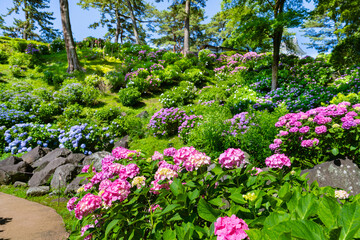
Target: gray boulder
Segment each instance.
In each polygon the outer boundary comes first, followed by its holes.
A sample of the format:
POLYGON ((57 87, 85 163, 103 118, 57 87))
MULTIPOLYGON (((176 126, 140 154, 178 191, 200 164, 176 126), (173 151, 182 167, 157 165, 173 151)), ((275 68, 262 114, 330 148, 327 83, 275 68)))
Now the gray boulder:
POLYGON ((114 148, 118 147, 129 148, 129 136, 127 135, 125 136, 118 141, 114 143, 114 148))
POLYGON ((29 152, 28 152, 22 156, 23 161, 28 162, 26 163, 31 164, 33 163, 39 159, 43 157, 48 153, 49 153, 50 149, 46 148, 42 148, 41 146, 37 146, 29 152))
POLYGON ((33 168, 37 168, 41 166, 43 168, 51 161, 57 158, 61 158, 59 157, 65 158, 72 153, 71 152, 71 151, 67 149, 63 148, 57 148, 47 154, 43 157, 36 161, 31 165, 33 168))
POLYGON ((141 118, 145 118, 149 117, 149 113, 146 111, 144 111, 142 112, 137 115, 136 116, 136 117, 141 118))
POLYGON ((27 163, 25 162, 20 158, 13 156, 11 156, 6 159, 2 161, 0 161, 0 170, 5 171, 7 176, 6 177, 3 173, 2 175, 2 179, 0 181, 5 183, 2 184, 8 184, 13 183, 16 181, 27 181, 32 176, 32 172, 33 168, 27 163))
POLYGON ((82 180, 85 178, 81 177, 77 177, 66 187, 65 194, 76 193, 77 190, 83 185, 89 182, 86 180, 82 180))
POLYGON ((67 163, 67 159, 63 157, 59 157, 54 159, 53 159, 50 161, 44 166, 44 164, 39 170, 39 168, 35 170, 33 175, 30 179, 28 183, 28 184, 30 187, 34 187, 46 184, 46 182, 47 182, 58 167, 67 163))
POLYGON ((309 174, 305 177, 308 178, 308 182, 310 185, 313 181, 317 181, 320 187, 329 186, 336 188, 340 188, 345 190, 351 195, 355 195, 360 193, 360 170, 358 166, 352 161, 347 159, 343 160, 339 160, 330 161, 317 165, 311 169, 303 170, 302 174, 308 173, 309 174))
POLYGON ((26 195, 29 196, 41 196, 49 193, 50 191, 50 190, 49 186, 40 186, 36 187, 31 187, 27 190, 26 195))
POLYGON ((6 185, 10 183, 10 177, 5 171, 0 169, 0 185, 6 185))
POLYGON ((54 173, 50 184, 52 189, 66 188, 67 182, 69 182, 76 176, 77 168, 74 164, 68 163, 57 168, 54 173))
POLYGON ((82 162, 86 156, 84 154, 80 153, 72 153, 68 156, 67 157, 67 162, 70 163, 74 164, 75 165, 81 165, 82 162))
POLYGON ((89 164, 94 163, 93 165, 98 173, 100 171, 102 170, 102 160, 105 156, 110 155, 111 155, 111 153, 104 151, 100 151, 102 152, 97 152, 93 154, 86 157, 85 158, 83 162, 83 165, 91 165, 89 164))
POLYGON ((27 185, 25 182, 17 181, 12 185, 16 188, 17 187, 26 187, 27 185))

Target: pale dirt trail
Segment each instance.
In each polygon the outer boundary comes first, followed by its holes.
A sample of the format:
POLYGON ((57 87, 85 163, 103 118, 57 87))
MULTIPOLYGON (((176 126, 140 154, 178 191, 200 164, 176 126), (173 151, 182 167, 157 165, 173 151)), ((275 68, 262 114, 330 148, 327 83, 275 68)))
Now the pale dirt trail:
POLYGON ((0 240, 63 240, 68 238, 68 234, 65 230, 64 224, 62 218, 58 215, 54 209, 40 204, 0 192, 0 240))

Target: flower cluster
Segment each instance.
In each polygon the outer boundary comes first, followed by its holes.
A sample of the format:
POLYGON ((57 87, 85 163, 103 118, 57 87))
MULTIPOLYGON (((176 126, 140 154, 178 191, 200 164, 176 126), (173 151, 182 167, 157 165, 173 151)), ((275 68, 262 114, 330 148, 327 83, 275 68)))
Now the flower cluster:
POLYGON ((176 151, 176 152, 173 156, 175 164, 177 165, 181 165, 185 167, 187 171, 191 171, 196 170, 200 167, 204 165, 209 165, 210 163, 210 157, 206 156, 206 154, 200 152, 193 147, 183 147, 176 151))
POLYGON ((102 201, 100 196, 97 196, 90 193, 87 193, 77 204, 75 208, 75 217, 79 219, 80 220, 84 217, 85 217, 91 213, 95 212, 94 211, 102 206, 102 201))
POLYGON ((291 162, 289 158, 284 154, 275 154, 271 156, 267 158, 266 158, 265 162, 266 166, 270 167, 271 168, 280 168, 280 170, 284 166, 290 167, 291 166, 291 162))
POLYGON ((117 159, 127 159, 132 160, 134 156, 135 157, 136 157, 140 155, 140 152, 135 150, 129 150, 125 148, 121 147, 118 147, 112 150, 112 155, 117 159))
POLYGON ((225 121, 228 125, 229 123, 229 130, 225 132, 225 134, 229 134, 233 136, 237 136, 239 133, 244 134, 245 134, 249 127, 248 125, 250 121, 251 117, 248 114, 248 112, 241 112, 241 113, 234 115, 233 118, 229 119, 225 121))
POLYGON ((148 128, 150 128, 154 133, 154 135, 171 135, 175 134, 178 130, 179 126, 185 121, 187 115, 186 115, 185 111, 183 111, 178 108, 172 108, 164 108, 155 113, 152 117, 149 123, 148 128))
POLYGON ((215 229, 214 232, 215 236, 216 234, 218 240, 228 240, 243 239, 247 239, 248 237, 245 231, 243 230, 249 230, 248 226, 245 222, 244 220, 240 219, 234 215, 230 216, 232 217, 222 217, 218 218, 214 224, 215 229))
POLYGON ((350 196, 349 195, 346 191, 342 190, 336 190, 335 193, 335 198, 341 199, 344 200, 342 199, 346 199, 350 196))
POLYGON ((224 153, 220 154, 219 158, 219 162, 221 165, 221 167, 224 167, 230 169, 230 168, 239 167, 243 164, 245 164, 245 153, 241 150, 240 149, 228 148, 224 153))

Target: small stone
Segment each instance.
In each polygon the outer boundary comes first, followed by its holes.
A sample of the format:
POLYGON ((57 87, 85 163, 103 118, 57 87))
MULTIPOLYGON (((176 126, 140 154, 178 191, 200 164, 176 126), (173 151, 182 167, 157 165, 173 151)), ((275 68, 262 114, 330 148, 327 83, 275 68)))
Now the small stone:
POLYGON ((50 187, 48 186, 40 186, 36 187, 31 187, 27 190, 26 195, 29 196, 42 196, 48 194, 50 191, 50 187))
POLYGON ((16 188, 17 187, 27 187, 27 183, 19 181, 16 181, 13 186, 16 188))

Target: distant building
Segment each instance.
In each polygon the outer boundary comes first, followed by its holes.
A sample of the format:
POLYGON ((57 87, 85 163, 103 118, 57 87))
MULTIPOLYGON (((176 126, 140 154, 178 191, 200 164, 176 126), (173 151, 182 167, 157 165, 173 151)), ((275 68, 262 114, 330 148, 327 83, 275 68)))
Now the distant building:
POLYGON ((280 49, 280 53, 286 54, 287 55, 292 55, 290 54, 296 55, 300 57, 306 54, 300 47, 298 41, 296 37, 294 37, 289 40, 289 41, 284 42, 284 40, 281 44, 280 49))

